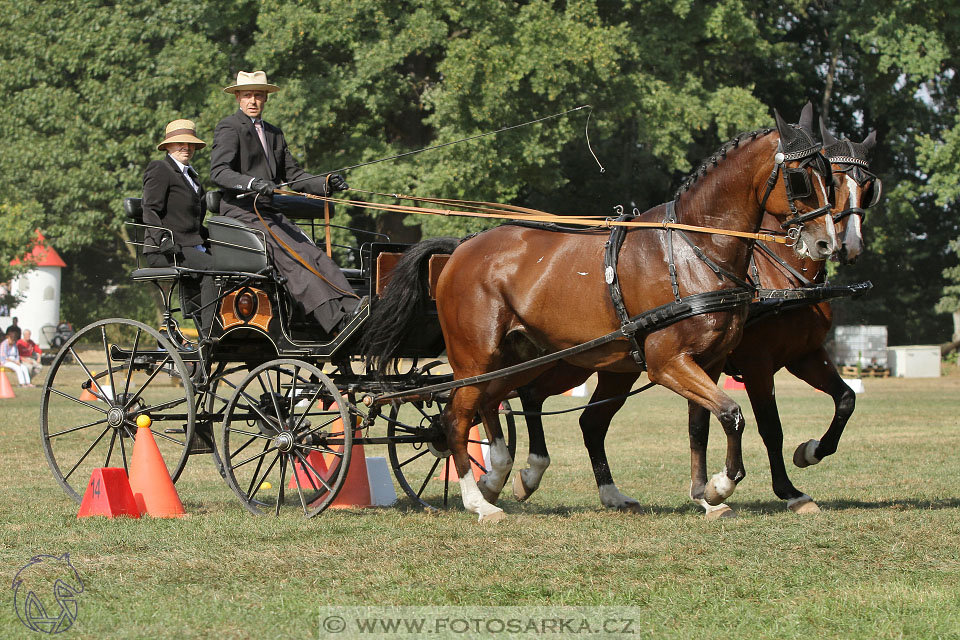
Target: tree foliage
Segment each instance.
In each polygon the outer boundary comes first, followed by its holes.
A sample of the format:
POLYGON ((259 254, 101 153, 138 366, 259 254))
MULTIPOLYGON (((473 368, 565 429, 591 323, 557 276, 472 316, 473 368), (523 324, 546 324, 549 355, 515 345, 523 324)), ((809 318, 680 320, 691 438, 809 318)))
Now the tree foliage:
MULTIPOLYGON (((508 202, 558 213, 609 214, 617 203, 642 209, 669 199, 686 173, 737 132, 770 125, 774 107, 790 120, 811 99, 836 133, 858 139, 877 128, 880 141, 871 167, 884 180, 886 198, 865 223, 870 249, 856 266, 836 271, 842 281, 872 279, 876 287, 868 298, 838 305, 839 321, 888 324, 893 342, 940 341, 950 322, 934 309, 957 258, 947 247, 957 230, 958 93, 955 79, 960 7, 923 0, 853 2, 743 0, 417 1, 243 0, 196 3, 187 0, 43 3, 0 2, 0 85, 8 97, 8 143, 0 152, 0 204, 42 211, 38 224, 71 264, 65 277, 65 305, 83 321, 100 315, 90 292, 107 287, 122 294, 114 306, 145 304, 125 281, 133 257, 126 245, 119 199, 139 193, 142 169, 153 156, 165 122, 180 116, 196 119, 201 137, 211 138, 214 123, 237 107, 221 89, 241 70, 263 69, 283 89, 269 100, 266 118, 283 126, 295 155, 308 170, 319 172, 369 163, 346 172, 354 200, 392 201, 391 193, 508 202), (587 109, 468 142, 385 162, 376 160, 534 120, 586 104, 591 105, 587 148, 587 109)), ((409 242, 423 235, 463 234, 484 226, 476 221, 445 217, 404 216, 341 205, 340 222, 409 242)), ((210 154, 201 151, 195 162, 204 176, 210 154)), ((341 244, 357 242, 341 229, 334 234, 341 244)))

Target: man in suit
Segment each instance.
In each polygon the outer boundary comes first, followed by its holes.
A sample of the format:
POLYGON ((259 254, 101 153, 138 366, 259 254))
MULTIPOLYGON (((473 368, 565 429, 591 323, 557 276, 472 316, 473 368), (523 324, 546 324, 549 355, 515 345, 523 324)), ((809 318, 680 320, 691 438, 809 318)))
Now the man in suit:
POLYGON ((337 265, 270 200, 278 183, 293 182, 290 189, 320 195, 346 189, 347 185, 339 173, 317 176, 303 171, 290 152, 281 129, 262 120, 262 114, 269 95, 280 88, 269 83, 263 70, 250 73, 240 71, 235 84, 223 90, 234 95, 239 109, 218 123, 215 130, 211 164, 211 180, 224 189, 221 212, 265 233, 268 252, 274 265, 287 280, 285 285, 292 299, 330 335, 337 333, 361 310, 358 298, 337 265))
MULTIPOLYGON (((194 121, 180 119, 171 122, 166 126, 165 137, 156 149, 168 152, 163 159, 150 162, 144 172, 142 206, 144 223, 156 228, 146 230, 143 253, 148 264, 152 267, 180 266, 198 270, 213 269, 213 259, 208 250, 206 230, 202 224, 205 213, 204 190, 190 161, 196 151, 206 145, 197 136, 194 121)), ((190 317, 202 306, 200 313, 201 330, 206 334, 212 324, 215 311, 215 285, 211 277, 186 277, 181 279, 188 307, 183 311, 190 317), (200 304, 195 303, 199 294, 200 304)))

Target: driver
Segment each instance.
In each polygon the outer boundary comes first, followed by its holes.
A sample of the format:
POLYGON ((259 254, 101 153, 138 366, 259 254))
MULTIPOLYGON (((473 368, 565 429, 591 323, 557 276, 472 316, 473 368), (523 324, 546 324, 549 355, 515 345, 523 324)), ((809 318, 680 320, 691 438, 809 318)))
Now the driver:
POLYGON ((221 212, 255 229, 263 229, 272 263, 287 280, 285 285, 293 300, 329 334, 337 334, 361 309, 359 299, 337 265, 298 227, 285 216, 270 198, 280 182, 296 181, 293 190, 323 195, 348 188, 342 176, 335 174, 317 176, 305 172, 292 156, 280 128, 263 120, 262 115, 269 95, 280 88, 267 82, 265 71, 240 72, 235 83, 223 90, 235 95, 238 110, 218 123, 215 130, 211 162, 211 180, 224 189, 221 212))

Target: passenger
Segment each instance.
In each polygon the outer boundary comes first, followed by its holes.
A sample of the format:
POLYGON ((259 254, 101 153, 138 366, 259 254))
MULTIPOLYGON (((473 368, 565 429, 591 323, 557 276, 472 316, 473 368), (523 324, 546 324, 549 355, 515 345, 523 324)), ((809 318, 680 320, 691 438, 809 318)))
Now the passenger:
MULTIPOLYGON (((303 171, 290 152, 281 129, 262 120, 262 115, 269 94, 278 91, 279 87, 268 82, 264 71, 245 72, 240 71, 236 83, 223 90, 234 94, 239 110, 218 123, 215 130, 211 162, 211 180, 224 189, 221 212, 255 229, 264 229, 268 252, 273 264, 287 280, 285 285, 291 297, 307 315, 311 315, 325 332, 332 335, 340 331, 362 308, 350 285, 336 264, 298 227, 288 219, 270 199, 278 184, 295 181, 289 189, 319 195, 328 195, 326 175, 316 176, 303 171)), ((348 188, 342 176, 329 173, 329 193, 348 188)))
MULTIPOLYGON (((35 387, 31 382, 29 369, 21 363, 17 345, 16 333, 9 328, 5 335, 5 339, 0 344, 0 366, 7 368, 15 372, 21 387, 35 387)), ((0 375, 5 375, 5 373, 0 373, 0 375)))
POLYGON ((26 367, 31 378, 39 374, 42 368, 40 360, 42 352, 38 345, 31 339, 31 331, 28 329, 23 329, 21 338, 16 343, 18 350, 21 364, 26 367))
MULTIPOLYGON (((166 127, 164 140, 156 148, 168 152, 163 159, 150 162, 144 171, 142 208, 144 224, 173 231, 173 238, 159 230, 154 229, 146 231, 143 252, 148 264, 153 267, 180 266, 198 270, 209 270, 214 267, 207 240, 207 232, 202 223, 206 212, 203 189, 197 173, 190 164, 195 152, 206 144, 196 136, 196 128, 193 121, 181 119, 170 122, 166 127)), ((213 278, 196 276, 182 278, 180 284, 184 293, 185 305, 184 314, 192 318, 199 306, 206 305, 201 312, 201 332, 206 335, 214 319, 216 293, 213 278)))

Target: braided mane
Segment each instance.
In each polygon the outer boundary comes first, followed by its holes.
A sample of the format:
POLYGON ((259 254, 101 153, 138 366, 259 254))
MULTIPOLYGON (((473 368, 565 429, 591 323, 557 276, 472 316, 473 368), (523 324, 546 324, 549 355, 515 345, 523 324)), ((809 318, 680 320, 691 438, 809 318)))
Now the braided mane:
POLYGON ((737 148, 746 139, 754 140, 759 137, 766 135, 774 131, 774 128, 768 127, 749 132, 744 132, 739 134, 729 141, 720 147, 720 149, 703 162, 696 171, 684 179, 674 196, 674 200, 679 199, 681 195, 690 189, 701 176, 705 176, 710 166, 717 166, 726 156, 730 149, 737 148))

